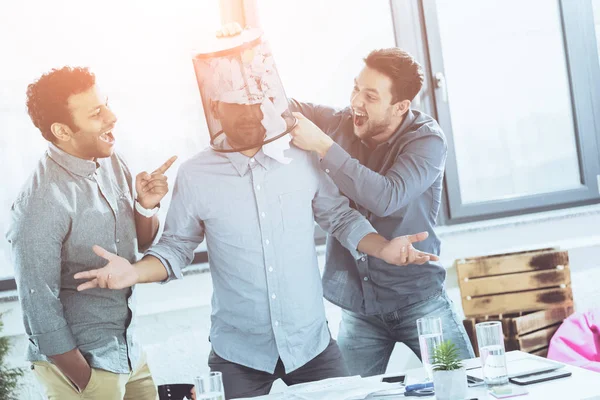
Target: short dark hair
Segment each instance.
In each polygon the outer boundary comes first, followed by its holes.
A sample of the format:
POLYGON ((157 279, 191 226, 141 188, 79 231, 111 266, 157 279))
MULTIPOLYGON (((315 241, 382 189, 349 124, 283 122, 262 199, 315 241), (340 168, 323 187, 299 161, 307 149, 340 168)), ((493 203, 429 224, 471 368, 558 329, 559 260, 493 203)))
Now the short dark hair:
POLYGON ((421 65, 408 53, 398 48, 394 47, 392 48, 380 49, 372 51, 364 60, 365 64, 390 78, 392 82, 392 104, 405 100, 413 100, 421 89, 423 85, 424 77, 423 71, 421 65))
POLYGON ((29 115, 33 123, 41 132, 44 138, 49 141, 54 142, 55 138, 51 130, 52 123, 62 123, 67 125, 73 130, 75 130, 73 119, 71 113, 68 108, 68 98, 72 95, 81 93, 89 89, 95 85, 95 75, 88 68, 82 67, 72 67, 66 66, 59 69, 53 69, 49 72, 44 74, 39 79, 27 86, 27 107, 29 115))

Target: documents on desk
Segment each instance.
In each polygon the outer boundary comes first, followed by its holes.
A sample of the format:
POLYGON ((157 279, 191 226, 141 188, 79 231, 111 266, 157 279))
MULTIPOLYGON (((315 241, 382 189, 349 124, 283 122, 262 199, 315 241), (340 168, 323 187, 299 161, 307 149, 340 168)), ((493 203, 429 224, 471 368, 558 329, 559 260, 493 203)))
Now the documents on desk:
POLYGON ((275 395, 256 397, 251 400, 267 399, 274 400, 368 400, 384 399, 392 395, 398 395, 404 393, 403 386, 397 383, 386 383, 376 380, 364 379, 359 376, 352 376, 354 377, 332 378, 288 387, 284 392, 275 395))

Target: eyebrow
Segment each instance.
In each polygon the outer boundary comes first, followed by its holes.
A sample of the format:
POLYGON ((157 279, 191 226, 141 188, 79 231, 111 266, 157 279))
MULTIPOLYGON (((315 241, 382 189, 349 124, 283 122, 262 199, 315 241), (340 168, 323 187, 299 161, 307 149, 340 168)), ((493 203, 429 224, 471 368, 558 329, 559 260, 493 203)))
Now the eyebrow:
MULTIPOLYGON (((98 106, 92 108, 87 112, 90 114, 91 114, 98 110, 102 105, 98 105, 98 106)), ((108 96, 107 96, 103 105, 108 105, 108 100, 109 100, 108 96)))
MULTIPOLYGON (((370 88, 365 88, 364 90, 373 94, 378 95, 379 95, 379 93, 376 89, 370 88)), ((358 83, 355 77, 354 82, 355 86, 359 87, 358 86, 358 83)))

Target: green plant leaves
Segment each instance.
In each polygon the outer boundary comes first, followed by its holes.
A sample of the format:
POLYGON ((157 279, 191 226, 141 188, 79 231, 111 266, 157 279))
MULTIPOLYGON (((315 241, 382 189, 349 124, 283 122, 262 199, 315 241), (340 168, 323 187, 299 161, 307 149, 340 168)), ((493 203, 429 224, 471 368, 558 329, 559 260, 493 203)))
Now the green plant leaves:
POLYGON ((448 371, 460 369, 462 367, 462 363, 458 353, 458 348, 450 340, 446 340, 439 345, 434 348, 431 358, 432 368, 435 371, 448 371))

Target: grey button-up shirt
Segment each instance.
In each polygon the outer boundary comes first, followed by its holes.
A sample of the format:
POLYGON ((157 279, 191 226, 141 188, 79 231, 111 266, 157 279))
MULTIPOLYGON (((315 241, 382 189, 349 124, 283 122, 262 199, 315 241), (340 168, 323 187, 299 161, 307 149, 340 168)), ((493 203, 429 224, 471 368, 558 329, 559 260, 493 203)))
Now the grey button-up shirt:
MULTIPOLYGON (((438 123, 428 115, 415 110, 409 110, 403 122, 389 140, 371 149, 354 135, 351 108, 336 110, 323 106, 291 101, 292 108, 301 112, 334 139, 335 143, 320 163, 320 168, 330 176, 341 191, 352 200, 351 205, 365 215, 380 234, 388 238, 426 231, 430 234, 427 240, 414 244, 414 248, 439 256, 440 250, 440 241, 434 230, 440 206, 447 149, 446 139, 438 123)), ((435 262, 398 268, 372 257, 364 257, 357 260, 333 237, 328 237, 326 263, 323 279, 325 297, 332 302, 348 310, 369 315, 391 312, 431 297, 442 290, 446 274, 442 264, 435 262)))
POLYGON ((131 175, 122 159, 117 155, 94 162, 74 157, 51 144, 12 206, 12 221, 6 236, 11 244, 18 293, 23 312, 25 329, 29 337, 27 356, 28 361, 48 361, 47 357, 64 353, 78 347, 91 366, 117 373, 128 373, 131 367, 136 367, 140 358, 140 348, 134 337, 135 308, 131 289, 115 290, 94 289, 78 292, 76 287, 83 282, 73 279, 74 273, 103 267, 107 262, 92 251, 92 246, 96 244, 133 262, 136 258, 137 243, 133 207, 131 175))
POLYGON ((208 149, 182 164, 179 170, 162 237, 147 253, 160 259, 167 269, 171 278, 181 278, 181 269, 189 264, 199 243, 206 237, 213 287, 210 340, 215 352, 224 359, 254 369, 273 373, 279 357, 288 372, 301 367, 324 350, 330 339, 323 306, 322 289, 314 241, 314 221, 337 238, 347 248, 350 257, 360 257, 357 247, 361 239, 374 230, 367 220, 349 206, 347 198, 341 195, 335 185, 317 166, 318 160, 312 154, 293 147, 286 154, 294 159, 290 164, 284 165, 259 152, 251 159, 239 153, 218 153, 208 149))

